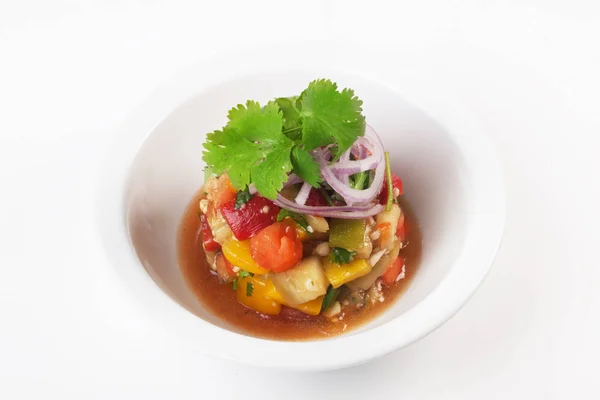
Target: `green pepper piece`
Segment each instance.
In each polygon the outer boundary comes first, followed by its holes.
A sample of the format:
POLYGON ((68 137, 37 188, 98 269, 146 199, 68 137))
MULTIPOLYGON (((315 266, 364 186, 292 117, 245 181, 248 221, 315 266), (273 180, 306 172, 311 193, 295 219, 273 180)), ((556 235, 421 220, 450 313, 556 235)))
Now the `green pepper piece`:
POLYGON ((367 219, 358 219, 354 220, 346 219, 331 219, 329 223, 330 229, 329 245, 331 248, 340 247, 349 251, 353 251, 355 252, 361 249, 364 245, 367 223, 367 219))

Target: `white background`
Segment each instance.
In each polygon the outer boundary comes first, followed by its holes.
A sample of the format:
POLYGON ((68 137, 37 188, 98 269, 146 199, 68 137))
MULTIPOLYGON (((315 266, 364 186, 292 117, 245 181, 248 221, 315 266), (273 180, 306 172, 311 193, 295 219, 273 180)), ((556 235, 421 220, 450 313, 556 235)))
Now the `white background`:
POLYGON ((0 398, 5 399, 294 399, 316 398, 497 399, 600 399, 600 312, 600 231, 600 158, 600 4, 596 1, 507 0, 427 1, 295 1, 87 1, 0 1, 0 268, 0 398), (400 62, 410 62, 413 49, 431 49, 424 61, 439 65, 439 78, 453 81, 458 95, 473 108, 496 143, 506 166, 508 214, 504 239, 490 275, 465 308, 439 330, 414 345, 369 364, 337 372, 297 374, 255 369, 205 357, 152 328, 111 284, 93 228, 94 186, 104 152, 113 138, 111 131, 138 102, 163 80, 194 61, 231 47, 299 39, 333 39, 390 47, 400 62))

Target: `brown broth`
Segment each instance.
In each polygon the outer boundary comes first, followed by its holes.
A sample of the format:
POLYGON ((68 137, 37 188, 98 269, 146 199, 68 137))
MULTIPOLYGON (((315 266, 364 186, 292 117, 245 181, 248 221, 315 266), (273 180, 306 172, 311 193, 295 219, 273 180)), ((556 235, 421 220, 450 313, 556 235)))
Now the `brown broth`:
POLYGON ((279 316, 266 316, 249 309, 238 302, 236 298, 236 292, 231 288, 231 284, 220 284, 216 276, 211 273, 206 261, 200 233, 200 222, 197 214, 199 201, 202 197, 202 191, 199 191, 188 205, 182 218, 178 234, 178 260, 181 271, 188 285, 202 304, 214 314, 248 335, 267 339, 286 340, 300 340, 323 339, 349 331, 371 320, 396 301, 409 285, 418 267, 421 253, 421 237, 418 224, 410 207, 402 197, 398 200, 404 213, 408 243, 399 253, 405 258, 405 277, 390 287, 382 284, 382 292, 386 301, 367 305, 361 309, 343 308, 343 317, 336 322, 322 316, 310 316, 298 311, 284 306, 279 316))

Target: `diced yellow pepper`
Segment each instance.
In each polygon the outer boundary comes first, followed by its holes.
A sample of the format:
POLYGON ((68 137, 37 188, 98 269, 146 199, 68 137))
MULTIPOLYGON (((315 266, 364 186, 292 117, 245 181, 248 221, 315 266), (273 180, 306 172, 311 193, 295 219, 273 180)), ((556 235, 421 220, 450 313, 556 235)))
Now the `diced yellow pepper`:
POLYGON ((300 311, 310 315, 318 315, 321 310, 322 303, 324 296, 320 296, 310 301, 294 306, 287 304, 275 287, 275 286, 271 284, 267 296, 276 302, 282 304, 300 311))
POLYGON ((251 257, 249 241, 239 241, 234 239, 230 239, 223 244, 222 249, 223 254, 231 264, 244 270, 258 275, 264 274, 269 271, 257 264, 251 257))
POLYGON ((324 296, 319 296, 313 300, 294 306, 288 306, 310 315, 317 315, 320 313, 323 300, 324 296))
POLYGON ((253 310, 269 315, 278 315, 281 310, 281 304, 270 298, 268 295, 274 288, 272 282, 261 277, 253 276, 255 277, 249 276, 238 280, 236 293, 238 302, 253 310), (252 289, 247 288, 251 284, 252 289))
POLYGON ((328 279, 334 288, 340 287, 342 285, 353 280, 361 277, 367 274, 371 271, 372 267, 368 261, 364 259, 356 259, 346 264, 338 264, 333 262, 327 257, 324 261, 325 274, 328 279))

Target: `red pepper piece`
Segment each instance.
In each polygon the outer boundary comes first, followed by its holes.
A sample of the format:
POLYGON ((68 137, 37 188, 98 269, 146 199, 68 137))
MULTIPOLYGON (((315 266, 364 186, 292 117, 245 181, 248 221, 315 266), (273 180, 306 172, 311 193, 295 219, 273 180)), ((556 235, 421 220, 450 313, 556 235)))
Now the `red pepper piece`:
POLYGON ((274 223, 280 210, 273 202, 263 197, 255 195, 239 209, 235 210, 235 200, 225 203, 220 209, 235 236, 239 240, 245 240, 250 238, 266 227, 274 223))
POLYGON ((328 206, 328 204, 325 198, 319 189, 311 188, 310 192, 305 204, 308 206, 328 206))

